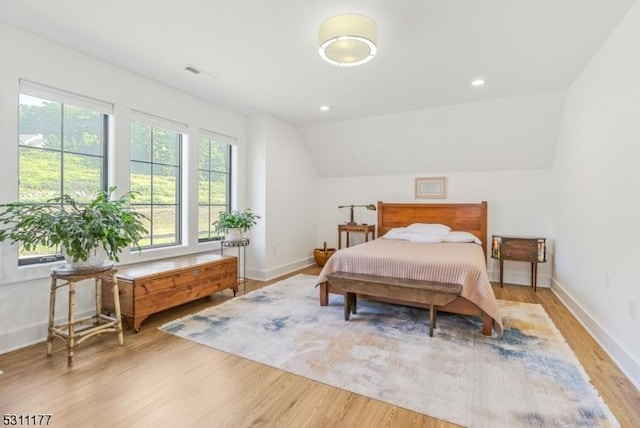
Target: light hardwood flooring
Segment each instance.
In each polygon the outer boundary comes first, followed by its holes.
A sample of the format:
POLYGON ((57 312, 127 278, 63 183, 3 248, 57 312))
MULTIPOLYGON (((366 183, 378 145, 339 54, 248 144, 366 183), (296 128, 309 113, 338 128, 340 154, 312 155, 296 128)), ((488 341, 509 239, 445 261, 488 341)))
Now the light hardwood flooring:
MULTIPOLYGON (((156 327, 171 320, 223 302, 233 296, 228 290, 205 299, 154 315, 144 322, 138 335, 127 329, 123 348, 117 345, 117 338, 112 333, 89 339, 76 349, 73 369, 66 369, 66 352, 61 341, 54 341, 54 354, 47 359, 45 343, 39 344, 0 356, 0 414, 52 414, 49 426, 59 427, 314 427, 451 427, 455 425, 316 382, 193 343, 159 331, 156 327)), ((502 299, 542 304, 585 368, 594 384, 623 427, 640 427, 640 393, 548 289, 540 288, 535 294, 530 287, 507 285, 503 288, 494 286, 497 298, 502 299)), ((247 291, 270 284, 266 282, 249 281, 247 291)), ((318 274, 319 268, 308 268, 303 273, 318 274)))

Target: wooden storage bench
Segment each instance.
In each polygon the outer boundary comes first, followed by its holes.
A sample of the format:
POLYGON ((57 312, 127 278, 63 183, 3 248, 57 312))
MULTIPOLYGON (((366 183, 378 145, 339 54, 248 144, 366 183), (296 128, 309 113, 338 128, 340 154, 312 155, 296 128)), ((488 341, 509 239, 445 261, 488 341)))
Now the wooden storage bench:
MULTIPOLYGON (((165 259, 118 268, 117 277, 119 288, 121 312, 123 318, 137 333, 142 322, 154 313, 211 295, 215 292, 230 288, 236 296, 237 289, 237 258, 208 253, 165 259)), ((105 279, 102 294, 102 308, 104 312, 112 312, 115 308, 109 280, 105 279)))

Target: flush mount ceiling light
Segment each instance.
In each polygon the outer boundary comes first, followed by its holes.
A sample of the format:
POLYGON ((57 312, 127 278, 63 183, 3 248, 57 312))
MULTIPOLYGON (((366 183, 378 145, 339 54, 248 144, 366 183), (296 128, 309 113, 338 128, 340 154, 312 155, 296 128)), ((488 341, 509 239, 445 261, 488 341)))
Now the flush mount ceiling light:
POLYGON ((360 15, 349 14, 330 17, 322 23, 319 29, 319 54, 323 59, 331 64, 339 66, 354 66, 366 63, 376 55, 377 49, 377 33, 375 23, 368 18, 360 15))

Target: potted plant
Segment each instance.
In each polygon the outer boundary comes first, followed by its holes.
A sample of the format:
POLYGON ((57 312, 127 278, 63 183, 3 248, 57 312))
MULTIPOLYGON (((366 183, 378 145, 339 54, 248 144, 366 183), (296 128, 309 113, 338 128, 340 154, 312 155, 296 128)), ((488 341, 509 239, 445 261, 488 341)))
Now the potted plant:
POLYGON ((13 243, 21 243, 27 251, 39 246, 58 247, 62 252, 73 269, 80 269, 101 266, 108 259, 119 262, 118 254, 121 250, 132 245, 140 250, 138 242, 147 232, 142 221, 147 218, 142 214, 129 209, 128 200, 134 197, 134 192, 129 192, 118 199, 110 199, 116 188, 112 186, 108 192, 99 192, 87 205, 78 203, 70 195, 64 195, 49 200, 45 203, 30 203, 16 202, 3 205, 4 210, 0 214, 0 224, 9 226, 0 230, 0 242, 9 239, 13 243))
POLYGON ((250 230, 253 226, 257 224, 256 219, 261 218, 250 210, 252 209, 247 209, 242 212, 238 211, 224 212, 219 212, 218 216, 218 220, 213 223, 213 225, 218 233, 225 233, 225 241, 240 241, 243 237, 243 232, 250 230))

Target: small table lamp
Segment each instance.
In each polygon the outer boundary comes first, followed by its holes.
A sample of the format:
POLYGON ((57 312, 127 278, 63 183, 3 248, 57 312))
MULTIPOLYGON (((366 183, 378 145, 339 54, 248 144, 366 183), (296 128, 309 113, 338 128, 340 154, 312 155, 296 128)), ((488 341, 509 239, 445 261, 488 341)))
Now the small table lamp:
POLYGON ((350 225, 354 225, 358 224, 354 221, 354 208, 357 207, 364 207, 368 209, 369 210, 375 211, 377 207, 373 204, 368 204, 370 205, 342 205, 337 207, 340 208, 344 208, 349 207, 350 209, 350 221, 346 224, 350 225))

